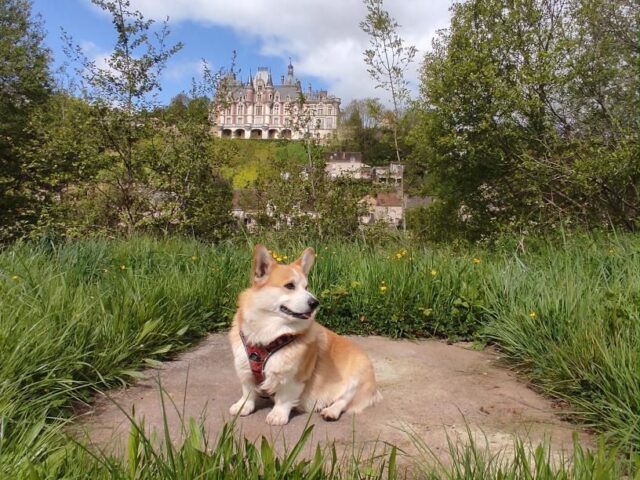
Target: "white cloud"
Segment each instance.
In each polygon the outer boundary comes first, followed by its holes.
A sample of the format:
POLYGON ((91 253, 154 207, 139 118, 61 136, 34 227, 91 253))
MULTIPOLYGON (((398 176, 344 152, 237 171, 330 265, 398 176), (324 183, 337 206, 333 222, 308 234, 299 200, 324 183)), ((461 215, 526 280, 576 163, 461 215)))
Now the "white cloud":
MULTIPOLYGON (((332 92, 345 100, 370 96, 386 97, 382 91, 376 90, 366 71, 362 54, 367 45, 367 36, 359 29, 359 23, 365 16, 365 8, 361 0, 279 0, 275 2, 260 0, 229 1, 222 0, 132 0, 132 6, 140 10, 146 16, 160 20, 170 16, 171 22, 189 21, 232 28, 239 35, 257 38, 261 46, 261 53, 286 59, 292 56, 297 75, 306 83, 305 76, 311 75, 324 79, 332 92)), ((419 49, 416 63, 409 73, 408 79, 415 84, 419 64, 436 30, 448 24, 451 0, 387 0, 385 7, 401 26, 400 33, 405 40, 419 49)))
MULTIPOLYGON (((162 74, 165 78, 176 81, 193 78, 199 79, 203 74, 205 70, 205 61, 201 59, 199 60, 186 60, 170 63, 162 74)), ((211 62, 207 62, 210 68, 211 68, 211 62)))

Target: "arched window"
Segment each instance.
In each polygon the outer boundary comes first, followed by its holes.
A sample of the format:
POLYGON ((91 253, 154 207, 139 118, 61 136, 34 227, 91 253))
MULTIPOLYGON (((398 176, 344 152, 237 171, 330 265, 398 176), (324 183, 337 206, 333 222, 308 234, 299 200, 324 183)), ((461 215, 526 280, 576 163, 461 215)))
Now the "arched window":
POLYGON ((279 104, 276 103, 273 108, 273 113, 275 114, 279 114, 280 110, 280 108, 279 104))
POLYGON ((262 94, 259 93, 257 96, 257 101, 260 102, 261 102, 262 98, 262 94))
POLYGON ((243 112, 243 105, 241 104, 239 104, 237 108, 237 112, 238 114, 242 114, 243 112))

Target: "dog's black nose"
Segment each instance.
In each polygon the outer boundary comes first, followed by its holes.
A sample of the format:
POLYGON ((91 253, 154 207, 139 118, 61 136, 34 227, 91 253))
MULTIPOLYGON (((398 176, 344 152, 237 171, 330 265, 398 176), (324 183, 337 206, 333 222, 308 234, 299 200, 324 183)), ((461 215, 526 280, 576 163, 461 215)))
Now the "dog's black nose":
POLYGON ((316 309, 318 307, 319 303, 319 301, 315 298, 311 298, 308 300, 308 304, 312 311, 316 309))

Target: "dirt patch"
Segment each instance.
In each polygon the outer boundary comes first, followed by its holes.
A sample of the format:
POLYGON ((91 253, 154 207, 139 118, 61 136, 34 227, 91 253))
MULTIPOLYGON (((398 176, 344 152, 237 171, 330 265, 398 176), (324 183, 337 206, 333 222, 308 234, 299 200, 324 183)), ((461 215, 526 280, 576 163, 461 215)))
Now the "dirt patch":
MULTIPOLYGON (((498 366, 496 354, 489 351, 481 352, 435 341, 392 340, 379 337, 353 337, 371 356, 384 401, 360 415, 346 415, 336 422, 327 423, 317 414, 299 414, 283 427, 271 427, 264 422, 270 406, 266 400, 254 414, 237 420, 241 433, 253 441, 264 435, 280 446, 285 442, 290 446, 298 439, 308 421, 315 424, 314 443, 331 441, 344 446, 390 443, 411 452, 415 450, 407 432, 412 431, 434 452, 444 455, 447 450, 447 437, 468 440, 469 433, 493 450, 510 448, 515 434, 536 443, 548 438, 556 452, 569 451, 575 426, 561 420, 559 410, 548 400, 531 390, 512 373, 498 366)), ((144 418, 147 430, 162 432, 163 422, 158 383, 163 386, 170 432, 176 443, 182 439, 181 418, 203 418, 212 441, 225 421, 230 421, 229 406, 239 398, 241 389, 233 369, 232 354, 225 335, 215 334, 209 336, 194 349, 160 368, 146 371, 145 378, 131 388, 110 392, 110 398, 128 413, 135 407, 135 418, 144 418)), ((84 415, 79 427, 93 444, 109 448, 116 453, 123 451, 131 425, 122 411, 107 398, 99 398, 92 411, 84 415)), ((589 441, 585 433, 579 433, 583 440, 589 441)))

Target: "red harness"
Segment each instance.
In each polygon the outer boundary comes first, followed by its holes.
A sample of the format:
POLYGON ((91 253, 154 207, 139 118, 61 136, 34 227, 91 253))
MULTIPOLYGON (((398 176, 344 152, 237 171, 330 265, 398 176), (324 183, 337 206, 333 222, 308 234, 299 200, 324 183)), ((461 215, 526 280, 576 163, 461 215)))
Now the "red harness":
POLYGON ((268 359, 276 352, 296 339, 298 335, 288 334, 280 336, 267 345, 256 345, 248 343, 243 333, 240 331, 240 336, 244 345, 247 355, 250 367, 257 385, 261 385, 264 380, 264 369, 268 359))

